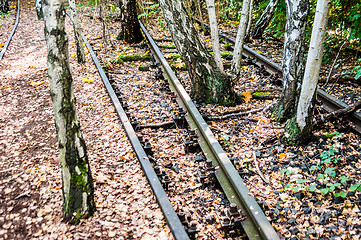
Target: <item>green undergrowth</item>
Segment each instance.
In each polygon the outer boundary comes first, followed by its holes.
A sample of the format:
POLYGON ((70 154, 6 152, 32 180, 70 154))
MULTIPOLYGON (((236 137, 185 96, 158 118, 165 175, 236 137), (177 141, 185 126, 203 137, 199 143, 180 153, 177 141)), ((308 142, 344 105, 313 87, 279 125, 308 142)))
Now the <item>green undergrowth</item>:
MULTIPOLYGON (((300 192, 304 193, 309 192, 318 195, 331 195, 337 198, 345 198, 355 192, 361 192, 361 183, 357 183, 351 184, 349 180, 349 176, 339 174, 338 168, 341 160, 338 156, 337 142, 334 145, 329 147, 328 150, 323 151, 319 156, 319 161, 309 167, 309 175, 299 174, 299 170, 291 167, 286 168, 281 170, 280 173, 284 173, 289 180, 294 179, 291 183, 286 184, 284 188, 295 193, 300 192)), ((336 132, 330 134, 326 134, 324 137, 337 139, 342 137, 343 134, 336 132)))

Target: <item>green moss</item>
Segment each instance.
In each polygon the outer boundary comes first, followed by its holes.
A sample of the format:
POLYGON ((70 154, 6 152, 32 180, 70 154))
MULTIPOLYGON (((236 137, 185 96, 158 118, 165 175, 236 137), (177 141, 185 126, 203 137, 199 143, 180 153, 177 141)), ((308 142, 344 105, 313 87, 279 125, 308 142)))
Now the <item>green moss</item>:
POLYGON ((283 104, 279 102, 278 102, 274 108, 272 115, 272 118, 276 119, 277 121, 281 121, 283 119, 284 113, 283 104))
POLYGON ((225 51, 223 51, 222 50, 221 55, 223 58, 232 57, 233 59, 233 55, 229 52, 225 51))
POLYGON ((300 143, 301 130, 300 129, 297 123, 295 118, 292 118, 287 121, 285 125, 284 134, 282 138, 283 142, 288 145, 299 145, 300 143))
POLYGON ((177 60, 177 59, 181 58, 180 54, 174 54, 176 53, 172 54, 166 54, 165 57, 167 59, 177 60))
POLYGON ((122 54, 116 58, 110 61, 111 63, 122 64, 125 62, 142 61, 151 59, 151 56, 149 55, 131 54, 129 55, 123 54, 122 54))
POLYGON ((168 49, 175 49, 176 48, 174 44, 170 45, 158 45, 159 48, 168 49))
POLYGON ((187 70, 187 68, 185 64, 181 64, 183 65, 180 67, 175 64, 170 64, 171 68, 174 69, 183 70, 187 70))
MULTIPOLYGON (((224 51, 223 51, 220 53, 222 58, 231 59, 233 58, 233 56, 230 52, 224 51)), ((214 55, 213 51, 212 50, 211 52, 210 52, 213 57, 214 55)))
POLYGON ((232 48, 233 45, 229 43, 225 44, 222 46, 227 50, 229 51, 233 49, 232 48))
POLYGON ((252 93, 253 96, 257 96, 264 97, 270 96, 270 93, 268 92, 256 92, 252 93))
POLYGON ((144 48, 148 46, 148 43, 146 42, 142 42, 140 45, 141 48, 144 48))

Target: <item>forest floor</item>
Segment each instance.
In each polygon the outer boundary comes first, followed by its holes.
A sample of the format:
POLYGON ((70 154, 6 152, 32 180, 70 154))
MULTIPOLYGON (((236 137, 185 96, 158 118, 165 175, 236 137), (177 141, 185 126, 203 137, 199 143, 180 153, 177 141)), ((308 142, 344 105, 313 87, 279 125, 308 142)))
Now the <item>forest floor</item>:
MULTIPOLYGON (((56 137, 47 76, 46 48, 43 30, 43 22, 36 19, 35 0, 22 3, 21 20, 17 31, 6 55, 0 63, 0 113, 0 239, 34 238, 39 239, 172 239, 171 234, 133 152, 96 70, 88 54, 85 65, 77 65, 72 27, 67 20, 70 51, 70 63, 73 75, 78 114, 87 146, 91 168, 95 181, 95 191, 97 211, 92 218, 83 220, 76 226, 65 224, 62 219, 61 179, 56 137)), ((328 123, 316 132, 317 140, 309 145, 294 148, 285 146, 278 141, 283 126, 275 122, 268 113, 248 115, 244 118, 210 122, 211 127, 230 157, 238 159, 238 164, 242 171, 242 177, 263 209, 278 233, 284 239, 358 239, 361 231, 360 212, 360 193, 349 189, 359 182, 361 167, 360 159, 361 145, 359 136, 349 131, 349 126, 342 126, 343 122, 336 124, 328 123), (255 169, 254 155, 257 162, 265 181, 255 169), (344 129, 344 133, 335 133, 337 125, 344 129), (334 194, 344 192, 348 195, 344 198, 334 194), (266 140, 273 137, 276 141, 265 144, 266 140), (327 186, 329 192, 321 194, 327 186), (321 172, 324 178, 318 177, 321 172), (310 170, 314 166, 318 169, 310 170)), ((110 47, 105 51, 101 30, 102 25, 94 8, 83 5, 80 9, 83 29, 103 63, 108 63, 110 70, 126 72, 128 79, 124 80, 126 88, 131 84, 137 85, 140 61, 118 65, 109 63, 121 54, 146 54, 147 50, 137 45, 128 45, 115 39, 118 29, 118 22, 109 21, 107 28, 109 39, 116 47, 116 52, 110 47)), ((234 108, 229 108, 213 105, 199 105, 200 110, 204 115, 219 116, 228 112, 238 112, 266 106, 273 101, 250 100, 234 108)), ((259 82, 266 82, 265 78, 258 76, 250 66, 244 66, 244 76, 236 88, 240 93, 257 89, 259 82)), ((0 20, 0 43, 4 42, 7 35, 2 33, 11 32, 12 16, 0 20)), ((154 21, 147 25, 160 38, 170 38, 154 21)), ((188 80, 185 72, 177 69, 177 74, 186 84, 188 80)), ((142 104, 147 108, 145 100, 142 104)))
MULTIPOLYGON (((57 141, 47 75, 47 56, 43 21, 36 20, 35 1, 22 1, 21 12, 21 20, 16 33, 4 58, 0 63, 0 192, 0 239, 106 239, 110 238, 125 239, 169 239, 171 235, 148 183, 134 155, 130 145, 90 57, 87 55, 87 63, 83 65, 76 64, 76 58, 72 57, 71 62, 78 114, 87 146, 91 169, 95 182, 95 198, 97 210, 92 218, 82 220, 76 227, 62 222, 61 176, 57 141), (95 81, 89 84, 81 79, 91 79, 95 81)), ((70 32, 70 55, 75 55, 74 43, 70 32)), ((67 32, 73 31, 71 25, 67 25, 67 32)))

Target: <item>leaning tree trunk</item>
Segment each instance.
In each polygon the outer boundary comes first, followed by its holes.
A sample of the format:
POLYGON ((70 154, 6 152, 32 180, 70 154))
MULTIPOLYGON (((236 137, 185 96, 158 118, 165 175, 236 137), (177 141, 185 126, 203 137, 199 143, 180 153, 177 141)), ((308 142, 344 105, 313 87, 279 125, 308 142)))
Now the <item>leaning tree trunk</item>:
POLYGON ((86 59, 84 51, 84 44, 83 40, 81 36, 81 29, 80 24, 77 13, 76 8, 75 0, 68 0, 69 5, 71 10, 71 15, 73 23, 74 34, 75 38, 77 53, 77 59, 78 63, 85 63, 86 59))
POLYGON ((0 0, 0 12, 4 13, 8 13, 9 11, 9 4, 8 0, 0 0))
POLYGON ((63 209, 64 219, 72 223, 77 223, 80 218, 91 216, 95 210, 93 182, 88 161, 85 144, 80 131, 80 125, 76 115, 75 104, 75 99, 73 91, 72 78, 70 71, 68 60, 68 43, 65 30, 65 14, 64 1, 60 0, 43 0, 43 9, 45 24, 45 35, 47 44, 48 62, 48 72, 50 85, 50 89, 55 117, 55 122, 57 133, 59 146, 59 150, 62 167, 62 175, 63 209))
POLYGON ((250 40, 250 36, 251 32, 250 31, 252 22, 253 8, 253 0, 250 0, 249 6, 250 4, 249 11, 248 22, 246 30, 246 33, 245 42, 249 42, 250 40))
POLYGON ((231 70, 231 74, 234 82, 235 82, 240 78, 241 62, 242 58, 243 46, 246 36, 247 25, 249 16, 250 0, 244 0, 243 2, 240 21, 235 45, 233 55, 231 70))
POLYGON ((143 36, 140 29, 140 25, 138 21, 137 15, 136 0, 119 0, 119 4, 121 12, 121 29, 117 38, 120 40, 124 40, 128 43, 138 43, 142 41, 143 40, 143 36))
POLYGON ((327 22, 329 9, 329 0, 318 0, 317 4, 315 17, 312 32, 304 76, 298 104, 296 117, 292 119, 288 122, 285 130, 289 134, 288 142, 294 144, 303 143, 307 143, 312 137, 313 115, 319 72, 322 60, 323 52, 323 45, 327 22))
POLYGON ((220 70, 223 72, 223 65, 220 50, 219 43, 219 39, 217 22, 217 18, 215 8, 214 0, 206 0, 206 2, 208 10, 209 19, 211 34, 212 47, 215 61, 220 70))
POLYGON ((175 43, 176 47, 187 67, 192 82, 191 91, 191 95, 194 100, 206 103, 215 103, 227 105, 236 104, 237 96, 233 88, 234 85, 229 77, 222 73, 200 39, 196 30, 192 24, 181 0, 159 0, 165 21, 175 43))
POLYGON ((261 39, 264 31, 265 29, 269 24, 274 14, 276 8, 279 2, 279 0, 270 0, 270 1, 266 8, 259 19, 258 20, 255 25, 252 32, 252 38, 257 39, 261 39))
POLYGON ((283 55, 282 65, 283 77, 283 88, 281 96, 274 111, 274 115, 277 120, 282 122, 291 118, 295 115, 299 97, 304 71, 304 64, 305 60, 304 55, 305 52, 304 47, 304 38, 309 6, 308 0, 286 0, 287 21, 285 29, 285 35, 283 55))
POLYGON ((206 32, 206 29, 205 28, 203 19, 202 14, 200 2, 200 0, 196 0, 194 1, 195 3, 196 11, 197 15, 198 13, 199 19, 201 22, 201 28, 203 32, 206 32))

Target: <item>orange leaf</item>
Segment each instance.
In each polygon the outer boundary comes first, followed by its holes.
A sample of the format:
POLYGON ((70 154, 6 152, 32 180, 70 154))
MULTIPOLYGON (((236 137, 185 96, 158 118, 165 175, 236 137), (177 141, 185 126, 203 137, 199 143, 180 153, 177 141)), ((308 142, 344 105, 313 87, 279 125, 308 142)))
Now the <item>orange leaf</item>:
POLYGON ((252 97, 252 95, 250 91, 245 91, 247 92, 243 92, 242 95, 244 96, 243 99, 246 103, 247 105, 248 103, 252 97))

